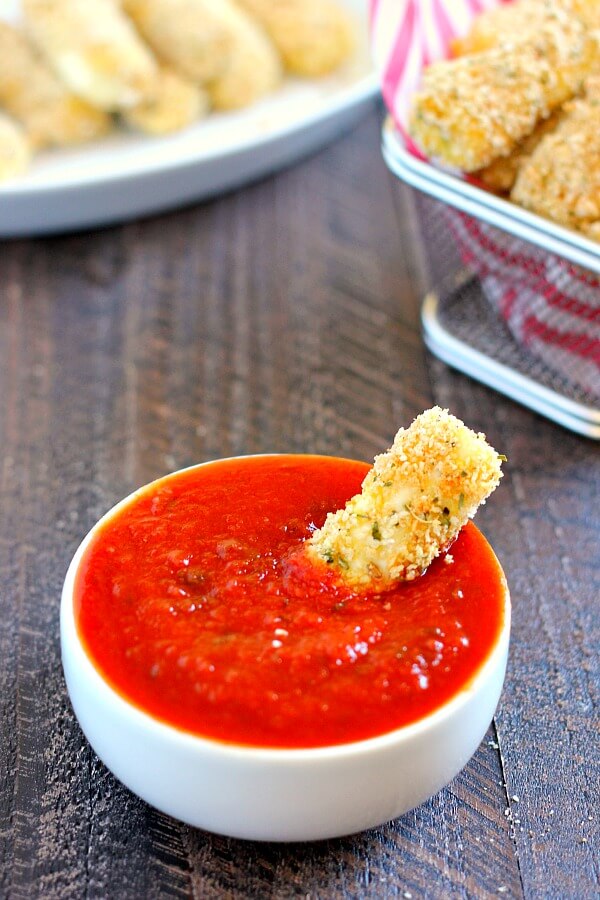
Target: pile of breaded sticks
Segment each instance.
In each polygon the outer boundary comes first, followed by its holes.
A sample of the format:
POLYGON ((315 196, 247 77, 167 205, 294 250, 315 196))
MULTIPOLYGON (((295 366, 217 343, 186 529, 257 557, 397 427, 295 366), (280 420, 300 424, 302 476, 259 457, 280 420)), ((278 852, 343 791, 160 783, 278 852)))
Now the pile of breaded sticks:
POLYGON ((424 73, 421 89, 415 98, 408 130, 428 157, 473 175, 489 189, 509 196, 517 204, 596 240, 600 240, 600 0, 517 0, 480 15, 467 36, 452 45, 453 59, 434 63, 424 73))
POLYGON ((307 77, 318 77, 333 71, 352 53, 355 34, 348 13, 333 0, 22 0, 23 22, 19 29, 0 20, 0 180, 24 172, 34 151, 47 147, 78 144, 100 138, 118 123, 152 135, 177 131, 215 110, 234 110, 251 104, 280 85, 284 71, 307 77))

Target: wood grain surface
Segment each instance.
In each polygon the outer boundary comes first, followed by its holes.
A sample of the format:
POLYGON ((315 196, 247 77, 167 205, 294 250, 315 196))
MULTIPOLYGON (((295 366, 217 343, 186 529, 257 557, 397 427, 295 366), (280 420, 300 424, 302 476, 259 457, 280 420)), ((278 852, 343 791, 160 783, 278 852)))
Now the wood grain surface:
POLYGON ((585 898, 598 896, 599 680, 600 463, 598 445, 568 432, 450 370, 426 354, 418 325, 420 281, 411 209, 380 160, 377 110, 359 128, 327 150, 286 172, 205 205, 98 233, 0 244, 0 898, 194 897, 199 898, 585 898), (387 825, 343 840, 293 846, 244 843, 193 830, 151 809, 117 782, 90 750, 71 712, 61 671, 58 626, 60 591, 67 564, 81 538, 101 514, 130 490, 177 467, 228 454, 273 450, 323 452, 367 459, 387 445, 396 429, 433 402, 449 407, 509 456, 504 484, 478 518, 506 569, 515 606, 509 672, 497 716, 475 757, 451 785, 418 809, 387 825), (397 189, 400 224, 391 199, 397 189))

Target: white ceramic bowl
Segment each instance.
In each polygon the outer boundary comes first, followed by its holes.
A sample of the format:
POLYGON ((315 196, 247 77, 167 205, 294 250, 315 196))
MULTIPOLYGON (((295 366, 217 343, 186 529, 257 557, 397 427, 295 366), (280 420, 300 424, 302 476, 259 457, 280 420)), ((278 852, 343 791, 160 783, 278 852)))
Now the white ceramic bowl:
POLYGON ((249 748, 198 737, 158 721, 121 697, 101 676, 84 649, 76 629, 73 600, 75 576, 84 551, 99 525, 134 497, 134 493, 112 509, 86 536, 73 558, 64 583, 61 608, 62 659, 68 691, 83 732, 102 761, 131 790, 156 808, 194 826, 238 838, 275 841, 302 841, 347 835, 384 823, 413 808, 441 789, 461 770, 478 747, 493 716, 501 692, 507 660, 510 625, 510 597, 506 589, 503 628, 490 654, 469 685, 436 711, 420 721, 375 738, 337 746, 298 750, 249 748))

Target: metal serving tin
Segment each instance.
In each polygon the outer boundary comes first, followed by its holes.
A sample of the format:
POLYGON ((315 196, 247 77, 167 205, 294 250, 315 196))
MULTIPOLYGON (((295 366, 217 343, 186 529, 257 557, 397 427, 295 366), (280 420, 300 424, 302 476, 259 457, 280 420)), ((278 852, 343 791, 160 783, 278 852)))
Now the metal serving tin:
POLYGON ((535 271, 535 291, 540 295, 542 324, 555 332, 564 308, 575 315, 573 320, 583 341, 595 346, 600 320, 600 245, 523 209, 409 153, 402 138, 389 118, 383 127, 382 146, 384 158, 391 172, 415 190, 414 198, 430 288, 422 304, 422 318, 425 340, 430 350, 448 364, 569 429, 591 438, 600 439, 600 372, 593 358, 585 360, 575 347, 557 350, 549 344, 540 355, 514 336, 491 303, 485 273, 514 280, 514 292, 526 296, 528 271, 535 271), (469 255, 459 233, 465 222, 484 240, 488 267, 478 266, 477 249, 469 255), (489 260, 497 254, 499 271, 494 273, 494 262, 489 260), (465 257, 471 255, 475 263, 465 265, 465 257), (511 264, 516 263, 513 277, 511 264))

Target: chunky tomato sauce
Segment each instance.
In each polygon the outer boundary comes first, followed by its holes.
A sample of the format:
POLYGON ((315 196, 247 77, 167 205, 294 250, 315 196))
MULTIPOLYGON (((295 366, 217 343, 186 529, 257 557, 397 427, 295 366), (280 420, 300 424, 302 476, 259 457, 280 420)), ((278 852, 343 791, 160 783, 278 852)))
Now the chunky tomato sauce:
POLYGON ((502 626, 504 587, 502 572, 487 542, 472 524, 465 527, 451 549, 452 563, 440 557, 420 579, 379 594, 359 595, 338 583, 331 568, 310 565, 300 550, 302 541, 361 487, 367 464, 327 457, 273 456, 220 461, 160 480, 108 519, 86 550, 75 581, 75 612, 80 637, 100 673, 129 701, 161 720, 195 734, 241 744, 293 748, 338 744, 376 736, 422 718, 457 693, 471 678, 491 650, 502 626))

